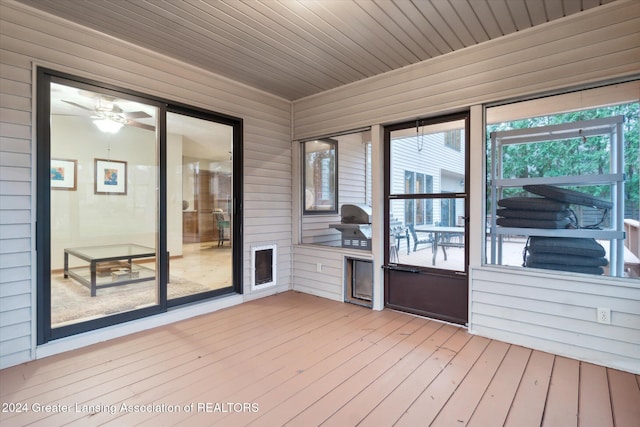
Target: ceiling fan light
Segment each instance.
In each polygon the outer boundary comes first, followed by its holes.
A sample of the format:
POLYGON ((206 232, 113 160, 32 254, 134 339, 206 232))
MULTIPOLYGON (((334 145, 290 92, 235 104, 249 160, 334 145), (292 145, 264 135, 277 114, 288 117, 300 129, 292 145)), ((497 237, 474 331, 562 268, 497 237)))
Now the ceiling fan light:
POLYGON ((122 128, 123 124, 106 118, 98 119, 92 121, 98 128, 101 132, 116 134, 122 128))
POLYGON ((114 107, 114 103, 100 96, 96 101, 96 110, 98 111, 109 112, 113 111, 114 107))

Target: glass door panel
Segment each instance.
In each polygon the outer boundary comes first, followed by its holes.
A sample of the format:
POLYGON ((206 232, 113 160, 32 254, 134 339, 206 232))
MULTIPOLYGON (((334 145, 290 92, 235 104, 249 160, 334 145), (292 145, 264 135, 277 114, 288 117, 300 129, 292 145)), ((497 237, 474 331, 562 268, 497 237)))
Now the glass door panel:
POLYGON ((465 235, 466 200, 465 183, 466 159, 465 129, 466 119, 462 119, 426 124, 419 122, 412 126, 407 124, 389 132, 389 224, 392 240, 396 242, 397 263, 414 266, 466 272, 465 235))
POLYGON ((392 131, 390 135, 390 194, 394 195, 411 194, 465 193, 465 187, 465 120, 456 121, 424 126, 415 126, 392 131))
POLYGON ((414 199, 389 200, 391 242, 395 247, 391 248, 390 262, 420 267, 434 268, 465 272, 465 229, 464 222, 465 202, 464 198, 457 198, 414 199), (421 209, 433 217, 432 221, 423 220, 420 216, 421 209), (399 221, 395 218, 410 219, 414 222, 405 222, 399 221))
POLYGON ((392 125, 385 128, 385 171, 386 221, 388 241, 385 274, 385 306, 444 320, 463 324, 467 322, 468 302, 468 290, 467 209, 468 205, 466 187, 468 132, 468 113, 392 125))
POLYGON ((157 124, 158 108, 123 96, 91 89, 52 82, 50 88, 50 239, 51 287, 50 312, 52 329, 152 306, 159 305, 158 251, 159 183, 157 124))
POLYGON ((233 160, 233 126, 205 119, 169 112, 167 116, 167 190, 168 247, 170 258, 170 274, 167 290, 169 303, 201 298, 228 290, 233 286, 233 160))

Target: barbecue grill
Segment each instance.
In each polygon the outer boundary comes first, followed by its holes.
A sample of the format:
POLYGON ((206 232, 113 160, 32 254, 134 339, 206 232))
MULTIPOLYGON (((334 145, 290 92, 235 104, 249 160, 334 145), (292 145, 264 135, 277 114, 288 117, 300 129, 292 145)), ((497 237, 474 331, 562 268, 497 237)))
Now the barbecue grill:
POLYGON ((371 250, 371 238, 372 234, 371 221, 371 207, 365 204, 345 204, 341 206, 341 223, 337 224, 329 224, 329 227, 340 231, 342 235, 342 247, 363 250, 371 250))

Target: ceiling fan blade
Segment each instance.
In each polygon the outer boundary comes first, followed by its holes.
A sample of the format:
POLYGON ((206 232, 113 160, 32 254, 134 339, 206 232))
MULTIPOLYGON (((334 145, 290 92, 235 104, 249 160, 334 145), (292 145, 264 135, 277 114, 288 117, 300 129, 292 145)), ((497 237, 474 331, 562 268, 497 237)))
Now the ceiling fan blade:
POLYGON ((131 126, 136 127, 147 130, 154 131, 155 131, 155 126, 153 126, 145 124, 131 120, 128 120, 126 124, 131 126))
POLYGON ((150 118, 151 116, 145 112, 143 111, 139 111, 135 112, 131 112, 125 113, 126 118, 129 119, 133 119, 150 118))
POLYGON ((89 108, 71 101, 61 100, 66 103, 74 106, 85 110, 94 112, 95 111, 93 108, 89 108))

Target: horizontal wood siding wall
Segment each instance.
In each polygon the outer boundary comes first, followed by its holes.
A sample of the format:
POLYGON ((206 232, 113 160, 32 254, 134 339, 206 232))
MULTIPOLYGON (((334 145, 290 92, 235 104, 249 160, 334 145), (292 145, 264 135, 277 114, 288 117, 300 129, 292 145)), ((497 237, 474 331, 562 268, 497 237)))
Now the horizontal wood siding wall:
POLYGON ((473 281, 471 315, 471 332, 494 338, 633 372, 640 374, 640 289, 634 281, 607 283, 606 277, 593 280, 587 278, 569 279, 553 274, 512 273, 493 268, 477 268, 472 271, 473 281), (596 323, 596 311, 598 307, 611 308, 611 325, 596 323))
POLYGON ((0 267, 0 368, 32 359, 34 341, 32 335, 36 309, 33 303, 35 290, 33 221, 36 204, 33 191, 35 133, 32 128, 32 72, 34 65, 40 65, 183 103, 242 118, 244 122, 244 259, 243 280, 247 293, 250 288, 250 247, 275 242, 278 246, 278 288, 289 288, 291 281, 291 124, 290 102, 236 83, 199 69, 39 12, 7 0, 0 1, 0 267))
POLYGON ((340 223, 341 219, 340 214, 323 215, 306 215, 302 217, 302 244, 314 244, 326 246, 340 247, 341 243, 341 233, 337 230, 329 227, 330 224, 340 223))
MULTIPOLYGON (((31 264, 34 257, 32 250, 32 239, 34 208, 35 204, 32 200, 32 116, 31 108, 32 104, 31 59, 17 51, 7 51, 7 40, 2 27, 0 50, 0 368, 13 365, 30 359, 32 354, 32 329, 35 322, 35 307, 32 307, 32 282, 33 272, 31 264)), ((4 15, 4 8, 1 8, 0 15, 4 15)))
POLYGON ((366 202, 365 187, 366 168, 365 149, 365 144, 362 133, 356 133, 339 137, 338 149, 339 155, 338 173, 339 181, 339 204, 362 204, 366 202))
MULTIPOLYGON (((414 65, 294 102, 294 136, 299 139, 364 126, 390 123, 466 109, 474 105, 640 74, 640 1, 618 1, 583 13, 526 30, 414 65)), ((474 250, 472 260, 470 329, 477 333, 581 359, 597 361, 608 366, 640 372, 640 297, 637 287, 607 284, 606 278, 583 279, 561 278, 542 273, 523 279, 519 270, 483 272, 481 250, 474 250), (595 307, 611 307, 613 325, 603 325, 595 323, 595 307)), ((468 180, 484 180, 482 155, 471 158, 471 170, 478 172, 468 180)), ((477 192, 470 197, 476 209, 470 216, 481 218, 483 202, 473 200, 484 195, 477 192)), ((481 239, 485 231, 471 229, 471 236, 481 239)), ((477 247, 477 242, 470 242, 470 246, 477 247)))
POLYGON ((294 247, 293 289, 302 292, 311 294, 338 301, 344 301, 343 291, 344 271, 344 255, 336 250, 331 250, 316 246, 308 245, 294 247), (320 264, 320 271, 318 271, 318 264, 320 264))
POLYGON ((311 245, 296 245, 294 249, 293 288, 294 290, 319 296, 337 301, 344 301, 344 272, 345 257, 368 260, 372 259, 371 253, 367 251, 347 251, 311 245))
POLYGON ((468 108, 472 105, 627 75, 639 72, 640 45, 638 31, 640 24, 640 1, 618 1, 575 15, 525 30, 423 62, 348 85, 294 102, 294 137, 298 139, 379 123, 383 124, 468 108))

